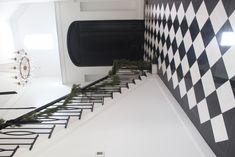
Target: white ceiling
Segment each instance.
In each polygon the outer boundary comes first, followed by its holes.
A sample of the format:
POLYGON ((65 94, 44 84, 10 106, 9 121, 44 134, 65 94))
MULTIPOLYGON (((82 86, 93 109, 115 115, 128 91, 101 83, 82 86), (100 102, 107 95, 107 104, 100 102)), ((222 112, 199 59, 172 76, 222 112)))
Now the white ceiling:
POLYGON ((62 1, 71 1, 69 0, 0 0, 0 21, 9 20, 11 17, 17 10, 20 6, 20 4, 25 3, 34 3, 45 2, 62 1))
POLYGON ((4 3, 0 3, 0 20, 8 20, 12 15, 17 10, 19 6, 19 4, 14 4, 4 3))
POLYGON ((59 1, 71 1, 69 0, 0 0, 0 3, 31 3, 40 2, 44 2, 59 1))

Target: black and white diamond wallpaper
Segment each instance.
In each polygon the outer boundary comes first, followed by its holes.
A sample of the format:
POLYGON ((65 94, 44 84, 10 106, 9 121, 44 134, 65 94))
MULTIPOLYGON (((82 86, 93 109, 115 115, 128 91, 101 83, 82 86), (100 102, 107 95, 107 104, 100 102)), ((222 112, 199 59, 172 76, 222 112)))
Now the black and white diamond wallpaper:
POLYGON ((235 44, 235 4, 234 0, 183 0, 179 1, 165 0, 145 0, 145 41, 144 48, 145 52, 144 57, 145 60, 151 60, 156 56, 158 64, 158 73, 166 85, 175 97, 181 106, 197 128, 203 137, 218 157, 235 157, 235 44))

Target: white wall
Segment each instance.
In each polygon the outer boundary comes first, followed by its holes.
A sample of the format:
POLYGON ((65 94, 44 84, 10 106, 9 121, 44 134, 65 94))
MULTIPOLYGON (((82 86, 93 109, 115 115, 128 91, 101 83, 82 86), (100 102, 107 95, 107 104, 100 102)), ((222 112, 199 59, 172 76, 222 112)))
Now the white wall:
POLYGON ((12 28, 14 33, 15 45, 16 49, 20 49, 24 48, 28 52, 31 57, 33 61, 33 66, 35 69, 33 72, 34 77, 60 77, 60 69, 58 49, 57 34, 56 29, 55 18, 54 7, 54 3, 36 3, 22 4, 21 7, 14 15, 11 19, 12 28), (49 49, 44 49, 44 43, 38 43, 40 49, 34 49, 28 48, 25 44, 25 38, 29 35, 44 35, 51 35, 52 39, 52 47, 49 49))
POLYGON ((69 25, 74 21, 83 20, 114 20, 137 19, 143 19, 143 12, 144 0, 73 0, 75 1, 61 2, 56 2, 56 12, 58 32, 59 43, 60 59, 62 70, 62 74, 63 82, 69 84, 78 83, 82 84, 85 82, 84 75, 88 74, 101 74, 106 75, 110 67, 83 67, 83 68, 75 66, 71 61, 68 55, 67 46, 67 33, 69 25))
MULTIPOLYGON (((0 107, 4 106, 5 107, 20 107, 24 104, 31 105, 35 105, 32 100, 31 100, 26 96, 19 101, 18 102, 18 97, 22 97, 26 93, 38 90, 38 81, 33 81, 35 80, 48 78, 48 80, 54 80, 61 84, 60 79, 61 81, 60 64, 59 59, 58 44, 56 27, 54 2, 36 3, 3 3, 2 4, 0 0, 0 92, 12 90, 19 92, 17 96, 0 96, 0 107), (13 77, 17 75, 17 72, 9 72, 9 69, 13 66, 11 58, 15 57, 14 51, 18 50, 20 49, 24 49, 27 51, 32 62, 32 72, 30 82, 31 88, 23 87, 17 85, 17 81, 13 77), (50 34, 52 38, 52 47, 49 49, 43 49, 46 43, 40 42, 36 43, 39 49, 28 48, 25 44, 24 40, 27 35, 39 35, 42 34, 50 34), (12 64, 5 64, 10 63, 12 64)), ((47 92, 46 96, 50 97, 47 92)), ((49 81, 44 81, 49 84, 49 81)), ((34 95, 30 98, 35 98, 34 95)))
POLYGON ((10 71, 14 71, 10 69, 12 68, 14 64, 12 64, 13 62, 12 58, 14 57, 14 45, 12 31, 9 22, 6 20, 0 20, 0 88, 1 86, 0 91, 14 90, 17 86, 14 81, 15 81, 13 78, 14 74, 10 73, 8 72, 10 71))
POLYGON ((54 77, 61 78, 59 58, 57 34, 56 30, 54 2, 49 3, 30 3, 22 4, 0 3, 0 66, 1 84, 3 81, 2 79, 6 77, 7 82, 4 82, 1 86, 1 90, 4 90, 5 85, 9 87, 11 84, 16 83, 13 78, 16 74, 12 73, 2 73, 8 71, 9 72, 10 68, 14 66, 14 64, 6 64, 9 63, 13 63, 12 59, 16 56, 14 52, 21 49, 24 49, 28 52, 29 56, 32 60, 32 77, 54 77), (39 50, 31 49, 26 47, 24 40, 27 35, 40 35, 42 34, 47 34, 51 35, 52 39, 52 47, 49 49, 39 49, 44 45, 42 43, 38 43, 39 50))
POLYGON ((9 20, 9 19, 16 10, 18 9, 19 5, 17 4, 0 4, 0 64, 4 63, 8 63, 10 61, 9 59, 14 56, 13 52, 15 49, 13 38, 13 36, 11 26, 9 20))
MULTIPOLYGON (((13 52, 15 51, 15 47, 12 29, 11 28, 11 23, 10 25, 9 19, 16 10, 18 9, 19 5, 17 4, 0 4, 0 92, 8 91, 13 90, 17 90, 19 89, 18 84, 17 86, 14 77, 13 79, 14 73, 9 73, 10 70, 12 72, 11 68, 12 68, 14 64, 11 64, 14 62, 10 59, 15 56, 13 52)), ((11 97, 12 96, 6 95, 2 96, 0 96, 0 106, 1 106, 7 102, 11 97)))

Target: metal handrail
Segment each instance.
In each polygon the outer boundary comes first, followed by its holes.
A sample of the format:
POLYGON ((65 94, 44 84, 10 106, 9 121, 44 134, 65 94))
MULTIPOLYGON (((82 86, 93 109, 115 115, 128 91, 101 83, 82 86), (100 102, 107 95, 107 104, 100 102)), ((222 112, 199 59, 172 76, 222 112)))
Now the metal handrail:
MULTIPOLYGON (((47 108, 51 108, 53 106, 60 106, 59 102, 60 103, 64 103, 62 102, 70 95, 68 94, 38 108, 19 117, 15 119, 10 120, 5 123, 4 127, 1 126, 2 131, 0 133, 4 136, 0 138, 0 140, 6 140, 9 142, 0 142, 0 146, 12 146, 13 148, 4 147, 0 148, 0 152, 10 152, 9 155, 0 156, 1 157, 12 157, 15 153, 19 146, 28 146, 30 151, 32 149, 36 141, 40 134, 48 135, 49 140, 50 139, 54 130, 56 126, 64 126, 64 128, 67 128, 69 121, 71 117, 75 117, 81 120, 83 110, 89 110, 93 113, 95 103, 100 103, 98 104, 104 105, 104 98, 109 97, 113 98, 113 93, 117 92, 116 88, 120 89, 120 94, 121 92, 121 88, 125 87, 125 88, 129 88, 129 83, 135 83, 135 79, 141 80, 141 76, 147 75, 144 73, 140 73, 139 77, 135 77, 128 81, 125 81, 126 87, 121 83, 114 86, 111 86, 116 89, 111 92, 111 90, 107 90, 107 93, 96 93, 96 90, 103 86, 111 88, 106 84, 107 80, 110 76, 108 75, 81 88, 80 93, 82 94, 78 94, 71 100, 75 102, 67 105, 66 109, 63 108, 55 112, 55 114, 48 116, 38 116, 36 121, 23 122, 24 125, 15 128, 7 127, 13 125, 22 124, 22 119, 28 116, 30 116, 47 108), (76 101, 78 100, 82 100, 84 95, 86 99, 92 100, 90 101, 76 101), (25 138, 24 142, 20 141, 25 138), (94 86, 94 89, 89 87, 94 86), (95 86, 99 84, 102 86, 95 86), (26 125, 29 124, 29 126, 26 125)), ((105 91, 104 89, 100 91, 105 91)))
MULTIPOLYGON (((16 123, 26 116, 29 115, 33 114, 37 112, 39 112, 44 109, 49 107, 50 106, 55 105, 53 104, 57 103, 62 100, 66 98, 69 94, 66 95, 61 97, 55 100, 40 107, 21 116, 17 118, 6 121, 5 125, 2 126, 2 128, 0 128, 1 129, 5 128, 15 123, 16 123)), ((81 88, 81 90, 84 90, 108 78, 109 76, 110 75, 106 75, 106 76, 91 83, 81 88)))

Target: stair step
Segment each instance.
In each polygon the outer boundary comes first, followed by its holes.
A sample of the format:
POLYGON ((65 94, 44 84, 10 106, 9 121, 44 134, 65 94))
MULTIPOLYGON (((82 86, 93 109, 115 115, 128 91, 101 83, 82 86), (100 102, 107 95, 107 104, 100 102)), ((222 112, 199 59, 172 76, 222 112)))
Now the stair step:
MULTIPOLYGON (((50 115, 44 115, 37 117, 38 123, 31 123, 23 124, 19 127, 8 127, 1 130, 0 135, 0 157, 12 157, 16 152, 20 146, 22 151, 26 149, 32 149, 39 136, 50 138, 53 132, 58 132, 61 127, 66 128, 69 123, 74 123, 76 119, 81 119, 82 115, 93 111, 96 106, 97 109, 97 105, 103 105, 112 99, 115 96, 119 98, 122 91, 126 91, 144 78, 148 77, 141 74, 138 70, 128 69, 123 68, 118 71, 117 74, 121 83, 114 85, 104 83, 109 83, 113 82, 112 78, 108 77, 100 80, 82 89, 82 93, 78 94, 70 100, 67 104, 60 108, 59 106, 62 106, 65 101, 65 97, 59 99, 53 102, 46 105, 45 104, 46 108, 38 110, 42 113, 48 109, 53 108, 59 107, 58 110, 50 115)), ((38 142, 45 140, 44 138, 38 142)))

